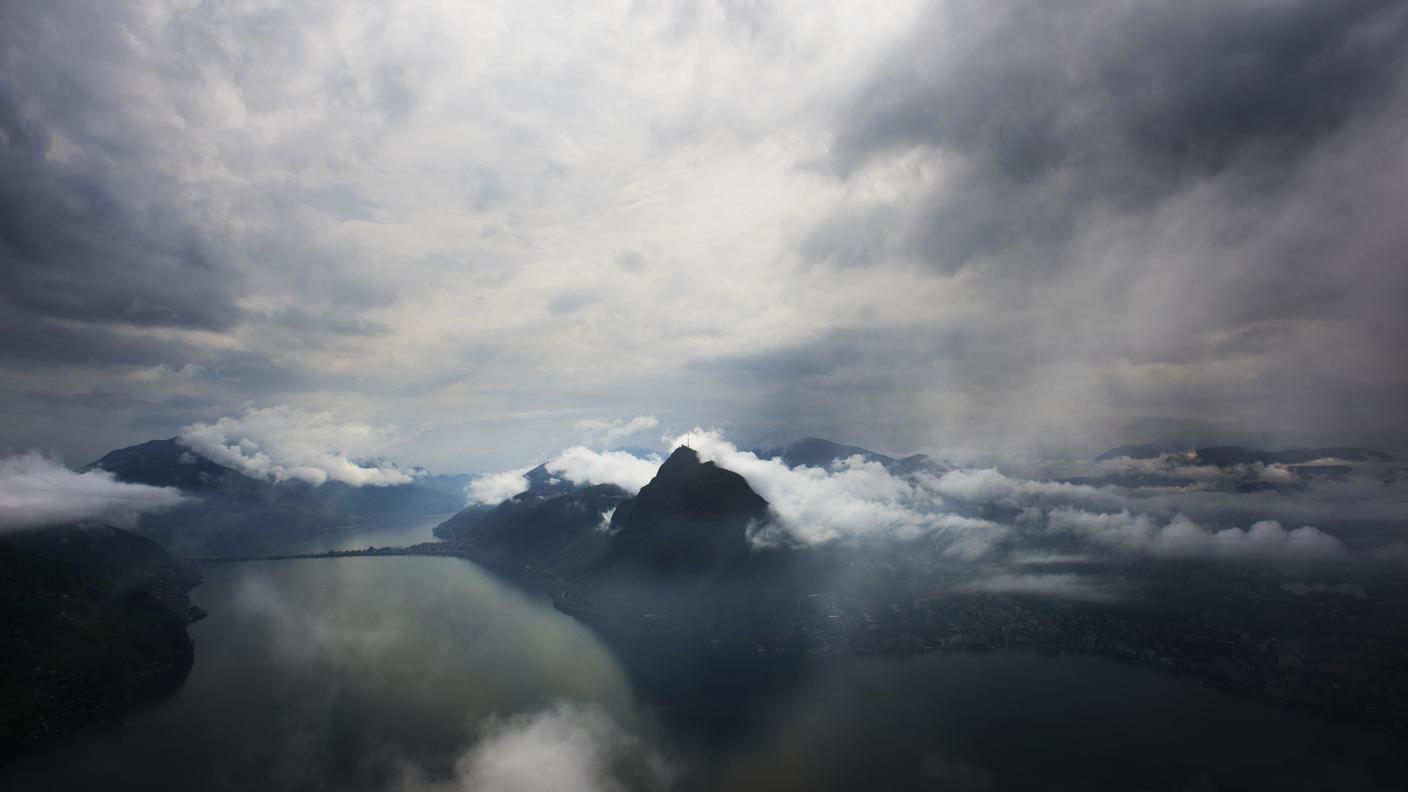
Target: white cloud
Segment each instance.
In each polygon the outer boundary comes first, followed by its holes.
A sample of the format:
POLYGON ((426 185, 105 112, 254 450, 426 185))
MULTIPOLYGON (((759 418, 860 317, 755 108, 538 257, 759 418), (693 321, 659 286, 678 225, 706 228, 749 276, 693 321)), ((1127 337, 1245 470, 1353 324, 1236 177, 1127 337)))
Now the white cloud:
POLYGON ((597 452, 581 446, 575 446, 566 450, 547 463, 547 470, 552 474, 561 476, 577 484, 614 484, 634 494, 652 479, 662 462, 660 457, 653 456, 642 459, 626 452, 597 452))
POLYGON ((961 469, 947 472, 932 483, 933 490, 943 497, 968 502, 995 502, 1011 506, 1041 503, 1076 503, 1117 508, 1125 499, 1114 490, 1064 482, 1012 478, 993 468, 981 469, 961 469))
POLYGON ((237 416, 226 416, 212 424, 198 423, 185 427, 180 434, 180 441, 209 459, 250 476, 275 480, 297 479, 316 486, 330 480, 357 486, 388 486, 410 483, 412 476, 392 466, 383 464, 367 466, 354 462, 352 458, 372 456, 398 440, 395 427, 375 428, 364 423, 341 420, 330 412, 312 412, 285 406, 261 409, 246 409, 237 416))
POLYGON ((1153 517, 1124 510, 1117 513, 1094 513, 1068 507, 1058 507, 1048 514, 1048 526, 1053 530, 1070 532, 1096 543, 1119 551, 1146 554, 1162 558, 1235 561, 1245 563, 1305 563, 1341 561, 1347 559, 1347 550, 1338 539, 1309 525, 1287 531, 1276 521, 1259 521, 1245 529, 1234 527, 1214 531, 1206 529, 1180 513, 1163 524, 1153 517))
POLYGON ((0 530, 20 529, 76 522, 99 522, 121 527, 133 527, 141 513, 171 507, 184 500, 177 489, 120 482, 108 471, 96 470, 78 473, 53 460, 34 452, 0 459, 0 530))
POLYGON ((589 437, 592 444, 607 446, 614 445, 624 439, 657 427, 659 422, 655 415, 638 415, 626 421, 620 420, 608 421, 600 419, 590 419, 578 421, 574 426, 574 431, 589 437))
POLYGON ((598 531, 604 533, 610 533, 610 525, 617 507, 613 507, 603 512, 597 528, 598 531))
POLYGON ((489 474, 475 478, 468 486, 466 491, 469 504, 495 505, 527 490, 530 485, 524 475, 533 468, 525 467, 519 469, 489 474))
MULTIPOLYGON (((763 459, 730 443, 719 430, 697 429, 678 436, 661 438, 669 449, 688 444, 703 459, 740 474, 769 504, 775 520, 751 537, 760 545, 795 542, 805 545, 928 537, 940 542, 948 557, 970 561, 989 557, 1001 547, 1011 546, 1010 561, 1024 565, 1091 562, 1110 553, 1182 559, 1278 564, 1342 562, 1354 558, 1337 537, 1310 525, 1289 529, 1278 520, 1251 518, 1249 528, 1209 529, 1178 509, 1184 504, 1206 513, 1242 513, 1228 510, 1243 500, 1260 509, 1268 503, 1259 494, 1077 484, 1015 477, 993 468, 956 469, 938 476, 922 471, 900 476, 858 456, 836 462, 831 468, 789 467, 778 458, 763 459), (1073 552, 1046 546, 1053 532, 1072 535, 1104 554, 1073 552)), ((634 493, 652 478, 661 460, 574 446, 545 464, 550 473, 578 484, 612 483, 634 493)), ((487 476, 476 483, 480 503, 494 503, 527 487, 520 470, 487 476)), ((1372 552, 1387 561, 1398 557, 1391 547, 1372 552)), ((1356 488, 1350 490, 1360 501, 1369 496, 1356 488)), ((1388 505, 1399 502, 1380 492, 1388 505)))
POLYGON ((671 769, 654 749, 626 730, 597 707, 568 703, 559 703, 543 711, 487 721, 477 742, 456 761, 453 781, 432 781, 415 769, 409 769, 400 784, 401 792, 588 792, 617 792, 662 789, 671 781, 671 769))
POLYGON ((946 511, 941 496, 924 486, 924 477, 911 480, 891 475, 883 466, 857 456, 837 463, 831 470, 806 467, 790 468, 779 459, 762 459, 751 452, 740 451, 717 431, 697 429, 673 439, 669 446, 689 445, 705 460, 741 474, 768 503, 781 522, 781 527, 794 539, 808 545, 868 538, 912 539, 924 535, 945 536, 950 542, 949 548, 953 555, 966 558, 980 557, 1009 532, 1005 527, 989 521, 946 511))
MULTIPOLYGON (((660 457, 639 458, 627 452, 595 451, 583 446, 572 446, 554 457, 543 465, 549 473, 577 485, 614 484, 634 494, 653 477, 662 461, 660 457)), ((484 475, 471 482, 467 489, 468 502, 492 506, 527 490, 530 484, 524 475, 533 468, 526 467, 512 470, 484 475)))

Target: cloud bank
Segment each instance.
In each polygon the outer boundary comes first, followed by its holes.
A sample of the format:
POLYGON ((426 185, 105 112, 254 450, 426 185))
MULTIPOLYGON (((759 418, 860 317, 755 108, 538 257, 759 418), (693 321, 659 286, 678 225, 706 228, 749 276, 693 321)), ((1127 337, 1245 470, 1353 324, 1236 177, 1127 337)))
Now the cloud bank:
POLYGON ((388 486, 411 483, 412 476, 392 466, 358 464, 352 458, 373 456, 398 438, 394 427, 378 429, 363 423, 344 421, 328 411, 316 413, 285 406, 260 409, 246 409, 236 416, 223 417, 213 423, 198 423, 183 427, 179 440, 210 460, 253 477, 280 481, 292 479, 315 485, 335 481, 354 486, 388 486))
POLYGON ((877 538, 913 539, 925 535, 946 537, 953 555, 968 558, 982 556, 1009 531, 992 521, 945 511, 943 499, 919 478, 909 479, 892 475, 879 463, 869 462, 858 456, 843 460, 831 469, 804 467, 790 468, 778 458, 763 459, 728 442, 719 431, 698 429, 671 439, 668 446, 689 445, 701 458, 743 475, 755 491, 768 501, 787 536, 806 545, 877 538))
POLYGON ((97 522, 125 528, 133 527, 142 513, 169 508, 182 502, 183 498, 177 489, 120 482, 108 471, 94 470, 80 473, 38 453, 0 458, 0 530, 11 530, 79 522, 97 522))
POLYGON ((663 460, 657 456, 642 458, 626 452, 597 452, 581 446, 576 446, 566 450, 546 464, 548 472, 578 484, 613 484, 633 493, 637 492, 652 479, 663 460))
MULTIPOLYGON (((1379 467, 1352 481, 1315 482, 1307 492, 1235 491, 1233 485, 1266 481, 1265 467, 1219 468, 1186 465, 1186 460, 1155 460, 1100 464, 1111 476, 1094 484, 1025 477, 992 468, 892 470, 858 455, 823 468, 796 466, 739 449, 718 430, 697 429, 661 440, 669 449, 688 444, 705 460, 738 473, 770 504, 773 520, 753 536, 755 544, 854 545, 893 540, 934 542, 951 559, 1015 564, 1019 568, 1042 564, 1079 564, 1135 558, 1277 566, 1338 565, 1372 558, 1397 559, 1393 546, 1352 551, 1340 537, 1305 522, 1285 524, 1281 521, 1323 516, 1336 525, 1334 514, 1391 518, 1402 511, 1403 489, 1382 479, 1379 467), (1166 477, 1186 470, 1196 476, 1166 484, 1166 477), (1368 504, 1367 511, 1355 512, 1353 503, 1368 504), (1163 476, 1148 484, 1144 474, 1163 476), (1083 547, 1071 550, 1072 539, 1083 547)), ((613 483, 634 494, 652 478, 661 460, 574 446, 546 463, 548 473, 577 485, 613 483)), ((986 577, 973 583, 993 591, 1024 586, 1071 598, 1105 598, 1116 590, 1101 582, 1067 577, 1011 574, 986 577)), ((522 469, 485 477, 477 482, 479 502, 495 502, 527 489, 522 469)), ((1293 476, 1297 487, 1311 486, 1293 476)))
POLYGON ((1346 561, 1348 554, 1341 541, 1310 525, 1288 530, 1275 521, 1259 521, 1244 529, 1233 527, 1215 531, 1206 529, 1181 514, 1162 525, 1148 515, 1134 515, 1127 511, 1112 514, 1087 512, 1059 506, 1048 514, 1047 525, 1051 530, 1071 532, 1096 543, 1115 550, 1172 559, 1216 560, 1241 562, 1302 563, 1346 561))

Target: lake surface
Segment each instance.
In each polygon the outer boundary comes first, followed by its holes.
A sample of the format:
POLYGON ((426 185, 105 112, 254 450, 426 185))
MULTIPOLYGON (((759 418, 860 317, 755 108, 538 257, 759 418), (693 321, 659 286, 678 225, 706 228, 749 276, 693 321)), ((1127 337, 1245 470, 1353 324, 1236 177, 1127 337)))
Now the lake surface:
POLYGON ((300 537, 279 544, 277 551, 283 553, 311 553, 329 550, 360 550, 368 547, 407 546, 435 540, 432 529, 455 513, 379 516, 364 523, 351 525, 335 531, 309 537, 300 537))
POLYGON ((891 657, 778 658, 648 646, 609 646, 590 630, 552 608, 540 580, 511 581, 454 558, 383 557, 254 562, 210 566, 193 599, 211 614, 192 628, 196 666, 178 693, 125 718, 57 739, 0 772, 0 788, 19 790, 438 790, 510 785, 527 768, 550 789, 611 789, 610 782, 667 783, 683 789, 1406 789, 1402 744, 1392 736, 1227 696, 1171 676, 1092 657, 1004 653, 891 657))

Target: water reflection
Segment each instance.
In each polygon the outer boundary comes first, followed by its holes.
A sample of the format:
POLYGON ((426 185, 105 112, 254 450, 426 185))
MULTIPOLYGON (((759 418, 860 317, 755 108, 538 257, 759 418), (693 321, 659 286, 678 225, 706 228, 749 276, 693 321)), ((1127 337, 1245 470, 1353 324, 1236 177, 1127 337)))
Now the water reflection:
POLYGON ((14 766, 7 788, 210 789, 384 789, 405 765, 446 773, 482 718, 537 709, 558 698, 591 701, 620 723, 634 726, 636 709, 626 680, 610 653, 588 631, 521 590, 454 558, 346 558, 211 566, 195 600, 211 614, 192 629, 198 659, 190 678, 175 696, 118 724, 108 724, 55 743, 14 766))
POLYGON ((360 550, 369 546, 382 547, 403 547, 436 540, 432 530, 454 513, 448 513, 434 514, 402 515, 380 515, 366 522, 347 526, 338 530, 311 536, 302 536, 277 544, 275 551, 285 553, 314 553, 329 550, 360 550))
POLYGON ((611 788, 609 782, 697 789, 1070 789, 1403 788, 1402 745, 1393 737, 1225 696, 1169 676, 1096 658, 999 653, 911 658, 767 656, 726 648, 601 638, 552 608, 540 579, 506 580, 455 558, 385 557, 250 563, 211 567, 195 599, 211 616, 193 628, 198 662, 178 694, 144 711, 51 743, 0 773, 0 789, 247 789, 440 790, 509 783, 524 772, 555 787, 611 788))

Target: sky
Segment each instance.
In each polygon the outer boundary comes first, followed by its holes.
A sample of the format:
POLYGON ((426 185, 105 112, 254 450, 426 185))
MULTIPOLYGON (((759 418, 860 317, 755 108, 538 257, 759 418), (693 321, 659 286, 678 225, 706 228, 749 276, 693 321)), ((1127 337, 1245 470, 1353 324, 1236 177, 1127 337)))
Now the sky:
POLYGON ((80 2, 21 0, 0 5, 0 451, 86 464, 112 448, 182 433, 253 466, 271 441, 305 462, 328 450, 451 471, 512 471, 577 445, 653 444, 697 426, 715 427, 744 449, 816 434, 896 454, 922 451, 948 457, 1083 455, 1128 442, 1362 445, 1408 455, 1407 401, 1408 193, 1408 5, 1384 0, 1240 0, 1029 2, 619 2, 80 2))

